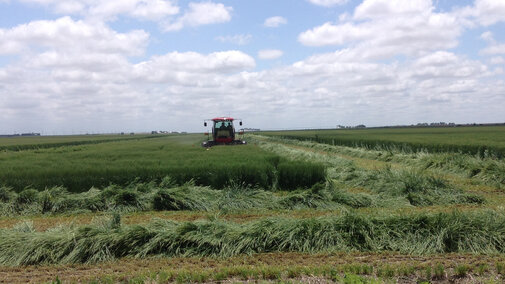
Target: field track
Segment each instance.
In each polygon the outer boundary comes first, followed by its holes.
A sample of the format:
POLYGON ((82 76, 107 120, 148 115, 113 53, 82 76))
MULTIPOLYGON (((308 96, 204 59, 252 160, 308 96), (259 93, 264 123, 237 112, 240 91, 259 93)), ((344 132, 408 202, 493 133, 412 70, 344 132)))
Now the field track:
POLYGON ((334 275, 360 275, 360 279, 374 279, 377 274, 389 274, 382 279, 393 279, 398 278, 401 283, 414 283, 419 279, 426 278, 427 273, 435 274, 434 267, 444 267, 439 279, 434 279, 431 283, 474 283, 480 279, 500 281, 499 276, 489 277, 489 273, 496 274, 496 264, 504 259, 498 256, 489 256, 484 259, 480 255, 464 254, 452 254, 421 256, 394 254, 356 253, 316 254, 284 253, 266 253, 261 254, 223 259, 209 258, 180 258, 128 259, 100 264, 43 266, 31 266, 23 268, 16 267, 0 269, 0 283, 36 283, 53 281, 57 278, 66 283, 73 282, 84 282, 95 280, 106 282, 111 281, 137 281, 182 282, 191 281, 200 282, 204 281, 213 282, 222 278, 235 282, 259 279, 265 281, 277 282, 281 279, 290 279, 295 282, 323 282, 330 281, 333 272, 334 280, 345 280, 334 275), (476 267, 475 275, 470 278, 455 276, 455 268, 460 266, 476 267), (478 267, 485 267, 487 277, 478 275, 478 267))

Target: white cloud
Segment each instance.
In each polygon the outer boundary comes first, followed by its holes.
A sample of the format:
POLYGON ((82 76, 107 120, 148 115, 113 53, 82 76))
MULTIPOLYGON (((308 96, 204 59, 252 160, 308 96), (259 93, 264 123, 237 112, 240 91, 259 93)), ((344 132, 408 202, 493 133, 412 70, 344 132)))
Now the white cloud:
POLYGON ((112 30, 104 24, 96 23, 91 24, 81 20, 75 21, 68 17, 63 17, 53 21, 41 20, 43 21, 35 21, 17 26, 10 29, 0 29, 0 54, 19 54, 26 53, 29 49, 45 48, 78 52, 119 53, 131 55, 138 55, 142 54, 149 38, 149 34, 141 30, 132 31, 127 33, 118 33, 112 30))
MULTIPOLYGON (((299 38, 302 43, 316 46, 325 45, 336 46, 334 52, 313 55, 292 64, 256 72, 254 57, 237 50, 205 53, 176 51, 149 56, 134 64, 129 56, 142 55, 149 41, 149 34, 143 31, 117 32, 102 21, 121 15, 137 18, 147 17, 148 13, 139 11, 135 16, 129 5, 159 2, 130 0, 111 4, 103 3, 103 10, 92 10, 102 4, 96 0, 61 1, 51 0, 38 0, 39 5, 65 10, 83 17, 83 21, 65 17, 54 20, 35 21, 14 27, 0 30, 0 54, 17 54, 0 67, 0 132, 39 131, 103 131, 148 130, 157 129, 201 131, 200 119, 219 114, 240 115, 250 127, 268 127, 333 126, 337 124, 400 124, 430 121, 478 122, 503 120, 505 85, 503 78, 503 56, 495 55, 483 58, 488 65, 447 49, 456 46, 463 29, 461 11, 442 13, 432 7, 431 2, 418 0, 398 2, 367 0, 337 22, 326 23, 301 34, 299 38)), ((180 28, 221 21, 229 21, 231 8, 205 1, 212 8, 195 9, 192 3, 184 14, 174 20, 165 11, 160 22, 180 23, 180 28), (212 7, 217 9, 226 13, 213 12, 212 7)), ((500 54, 500 45, 489 31, 481 36, 489 44, 482 54, 500 54)), ((250 41, 250 34, 239 34, 214 38, 219 41, 241 44, 250 41)), ((256 58, 273 59, 283 55, 281 50, 260 50, 256 58)), ((473 22, 482 19, 467 15, 473 22)))
POLYGON ((482 32, 481 37, 482 39, 488 42, 493 42, 495 41, 492 32, 488 31, 487 31, 483 33, 482 32))
MULTIPOLYGON (((429 111, 429 107, 435 103, 446 102, 458 105, 462 100, 475 101, 473 95, 480 92, 479 88, 485 86, 485 82, 478 82, 478 78, 490 75, 485 65, 448 52, 434 52, 415 60, 401 63, 384 64, 354 61, 349 55, 349 51, 339 51, 334 53, 322 54, 310 57, 294 64, 289 72, 285 72, 286 80, 290 77, 295 79, 290 81, 301 87, 305 84, 310 87, 315 85, 329 92, 317 92, 318 96, 323 94, 326 99, 325 107, 320 106, 317 110, 329 109, 333 108, 338 109, 357 101, 361 102, 355 109, 356 115, 366 109, 367 116, 371 115, 371 111, 381 119, 379 113, 401 112, 403 116, 408 116, 408 112, 419 113, 420 108, 429 111), (389 107, 383 103, 384 99, 392 103, 389 107), (374 106, 383 109, 376 112, 373 108, 374 106)), ((341 109, 344 114, 350 110, 341 109)), ((394 116, 388 119, 395 120, 394 116)), ((497 92, 493 92, 495 97, 497 92)))
POLYGON ((430 52, 421 57, 401 62, 382 63, 361 60, 355 50, 340 50, 332 53, 318 54, 290 65, 258 72, 250 71, 256 65, 252 57, 240 51, 228 51, 205 54, 194 52, 173 52, 153 57, 133 65, 121 54, 95 53, 65 53, 59 50, 27 55, 23 60, 0 69, 0 117, 4 122, 0 132, 7 132, 11 128, 25 131, 75 128, 78 124, 92 131, 143 129, 147 125, 154 129, 173 129, 181 123, 181 130, 200 131, 198 119, 221 113, 237 114, 246 119, 247 125, 261 127, 285 127, 354 124, 359 121, 365 124, 397 124, 430 120, 465 122, 492 120, 500 115, 505 84, 488 79, 494 75, 480 62, 446 51, 430 52), (28 113, 32 119, 28 121, 22 119, 28 113))
MULTIPOLYGON (((238 73, 255 67, 255 63, 252 57, 240 51, 228 51, 205 54, 193 52, 173 52, 151 58, 137 64, 132 64, 122 55, 117 54, 77 53, 65 53, 59 50, 28 55, 16 63, 0 69, 0 118, 11 120, 13 129, 42 129, 47 130, 56 125, 60 132, 71 127, 95 131, 110 131, 112 127, 145 127, 145 121, 140 120, 165 121, 158 129, 165 129, 167 119, 180 118, 188 109, 209 99, 215 104, 229 95, 236 98, 228 91, 232 89, 236 91, 240 82, 233 82, 238 73), (29 115, 31 119, 19 123, 24 115, 29 115)), ((0 132, 7 131, 6 124, 1 124, 0 132)), ((236 104, 233 98, 230 103, 236 104)))
POLYGON ((181 53, 177 52, 172 52, 162 56, 155 56, 150 62, 156 65, 169 67, 173 70, 180 70, 196 72, 226 72, 224 73, 241 71, 245 69, 255 68, 254 58, 240 51, 234 50, 230 51, 214 52, 206 55, 194 52, 185 52, 181 53))
POLYGON ((413 64, 410 72, 411 76, 418 78, 455 78, 461 77, 470 78, 477 78, 488 71, 486 66, 477 61, 473 61, 457 56, 456 54, 444 51, 439 51, 427 55, 416 60, 413 64))
POLYGON ((142 62, 134 66, 134 73, 136 78, 143 78, 149 81, 176 81, 189 83, 205 80, 205 74, 211 75, 232 73, 250 69, 255 67, 255 62, 252 57, 242 52, 233 51, 216 52, 206 55, 194 52, 173 52, 160 56, 154 56, 148 61, 142 62))
POLYGON ((78 14, 83 12, 86 8, 85 4, 81 2, 77 1, 62 1, 60 2, 55 2, 54 5, 54 11, 59 14, 78 14))
POLYGON ((238 34, 240 35, 236 35, 230 36, 231 35, 225 36, 219 36, 215 38, 217 40, 224 43, 230 43, 238 45, 245 45, 249 44, 252 38, 252 35, 250 34, 238 34))
POLYGON ((283 55, 283 51, 274 49, 268 49, 264 50, 260 50, 258 53, 258 57, 261 59, 271 60, 272 59, 276 59, 282 56, 283 55))
POLYGON ((475 0, 473 4, 474 5, 457 8, 455 9, 454 14, 458 16, 458 17, 462 23, 469 27, 481 26, 485 26, 485 27, 493 25, 499 22, 505 22, 505 2, 500 0, 475 0))
POLYGON ((93 72, 117 71, 118 68, 124 68, 129 64, 125 57, 118 54, 88 53, 77 54, 73 53, 66 53, 55 51, 48 51, 24 60, 24 65, 34 69, 66 70, 61 73, 69 72, 82 73, 88 73, 89 76, 93 72))
POLYGON ((480 53, 486 55, 490 55, 505 54, 505 43, 495 43, 481 50, 480 53))
POLYGON ((476 0, 474 8, 474 14, 477 18, 477 20, 480 24, 485 26, 489 26, 498 22, 505 21, 505 1, 497 0, 476 0))
POLYGON ((410 15, 422 14, 427 13, 431 13, 434 8, 433 8, 431 0, 411 0, 407 1, 399 0, 366 0, 356 7, 354 14, 354 19, 372 19, 389 18, 396 15, 404 17, 410 15))
POLYGON ((497 42, 494 38, 494 35, 489 31, 482 33, 481 38, 484 40, 488 43, 488 46, 480 51, 480 54, 485 55, 490 55, 505 54, 505 43, 501 43, 497 42))
POLYGON ((490 63, 494 65, 505 64, 505 58, 501 56, 496 56, 498 57, 493 57, 490 59, 490 63))
POLYGON ((182 16, 178 18, 174 21, 170 21, 164 25, 164 31, 177 31, 187 26, 194 27, 211 24, 227 22, 231 20, 231 12, 233 11, 232 7, 225 6, 221 3, 205 2, 196 3, 192 2, 193 3, 189 3, 188 10, 182 16))
POLYGON ((276 16, 265 19, 265 20, 263 25, 266 27, 279 27, 280 25, 287 24, 287 20, 283 17, 279 16, 276 16))
POLYGON ((458 38, 462 32, 462 28, 454 15, 446 13, 435 13, 430 0, 403 1, 366 0, 356 8, 352 20, 344 23, 327 23, 304 32, 299 35, 298 39, 302 44, 310 46, 318 46, 333 45, 348 46, 358 49, 369 58, 389 57, 401 54, 415 56, 424 54, 430 51, 455 47, 458 43, 458 38))
POLYGON ((307 0, 313 4, 321 6, 330 7, 332 6, 345 4, 348 1, 346 0, 307 0))
POLYGON ((350 23, 347 23, 339 25, 335 25, 331 23, 327 22, 327 23, 304 32, 300 34, 298 39, 302 44, 310 46, 338 45, 342 45, 346 43, 353 42, 357 40, 362 40, 372 36, 374 31, 370 28, 358 27, 350 23))
POLYGON ((21 0, 22 2, 41 5, 48 7, 58 14, 77 14, 96 19, 113 20, 119 15, 126 15, 135 18, 154 21, 158 21, 164 18, 175 15, 179 13, 179 8, 173 1, 167 0, 110 0, 106 1, 92 0, 72 0, 68 1, 48 0, 21 0))
POLYGON ((114 15, 118 11, 124 11, 124 13, 133 17, 137 18, 153 20, 159 20, 167 16, 171 16, 179 13, 179 8, 173 5, 170 1, 154 0, 143 0, 139 1, 101 1, 101 5, 93 9, 96 11, 91 11, 92 14, 114 15))
POLYGON ((414 64, 419 67, 428 66, 432 67, 437 66, 444 66, 452 64, 457 63, 458 60, 460 60, 456 54, 450 52, 442 51, 439 51, 432 53, 417 59, 414 64))

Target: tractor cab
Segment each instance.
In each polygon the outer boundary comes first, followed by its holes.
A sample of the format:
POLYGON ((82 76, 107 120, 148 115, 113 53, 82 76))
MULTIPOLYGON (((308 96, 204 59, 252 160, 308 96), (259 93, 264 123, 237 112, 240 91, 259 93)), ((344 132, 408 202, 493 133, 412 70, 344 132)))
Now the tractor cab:
POLYGON ((229 118, 224 118, 220 119, 213 119, 213 125, 214 123, 212 130, 214 142, 215 141, 219 143, 229 143, 233 141, 235 137, 235 131, 233 125, 233 119, 229 118))
MULTIPOLYGON (((208 121, 212 121, 212 140, 210 140, 203 142, 202 146, 209 147, 215 145, 224 144, 228 145, 233 144, 247 144, 243 140, 235 138, 236 134, 233 122, 236 119, 229 117, 219 117, 207 120, 208 121)), ((204 126, 207 126, 207 122, 204 122, 204 126)), ((239 124, 242 125, 242 121, 240 120, 239 124)), ((209 133, 206 134, 209 135, 209 133)))

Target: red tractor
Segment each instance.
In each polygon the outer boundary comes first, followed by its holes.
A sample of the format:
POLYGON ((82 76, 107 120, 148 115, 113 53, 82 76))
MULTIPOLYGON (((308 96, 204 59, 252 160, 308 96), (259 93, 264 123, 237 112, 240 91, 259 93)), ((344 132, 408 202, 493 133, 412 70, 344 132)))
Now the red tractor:
MULTIPOLYGON (((218 118, 209 119, 204 121, 204 126, 207 127, 207 121, 212 121, 213 124, 212 129, 212 139, 209 137, 208 141, 204 141, 202 144, 203 147, 211 147, 217 145, 242 145, 247 143, 241 139, 236 139, 236 134, 235 129, 233 123, 234 120, 240 120, 239 124, 242 126, 242 120, 229 117, 216 117, 218 118)), ((209 136, 209 132, 206 132, 205 135, 209 136)), ((238 134, 243 135, 242 131, 238 134)))

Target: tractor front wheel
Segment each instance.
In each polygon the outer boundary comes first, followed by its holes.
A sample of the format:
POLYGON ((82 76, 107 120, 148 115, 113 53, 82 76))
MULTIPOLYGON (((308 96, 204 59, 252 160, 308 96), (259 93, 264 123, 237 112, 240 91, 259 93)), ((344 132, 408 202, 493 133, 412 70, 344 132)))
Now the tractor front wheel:
POLYGON ((203 142, 202 143, 202 147, 208 148, 213 146, 215 145, 214 141, 205 141, 203 142))

